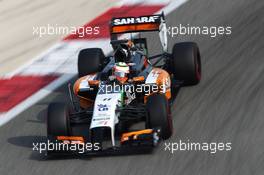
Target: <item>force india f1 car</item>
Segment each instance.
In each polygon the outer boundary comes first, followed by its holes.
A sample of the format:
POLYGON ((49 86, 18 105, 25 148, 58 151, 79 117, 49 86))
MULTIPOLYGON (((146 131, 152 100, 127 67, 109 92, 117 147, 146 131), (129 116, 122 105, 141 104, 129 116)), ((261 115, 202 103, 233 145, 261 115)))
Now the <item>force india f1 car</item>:
MULTIPOLYGON (((47 131, 48 139, 52 141, 67 144, 84 144, 86 143, 97 144, 98 149, 87 150, 81 155, 121 154, 138 153, 142 152, 145 153, 155 147, 160 139, 167 139, 171 137, 173 129, 172 117, 170 108, 176 87, 194 85, 198 84, 201 78, 201 63, 199 50, 197 44, 192 42, 175 43, 171 54, 167 52, 167 32, 164 14, 147 16, 112 18, 110 25, 111 44, 113 48, 113 55, 106 57, 100 48, 89 48, 81 50, 78 57, 78 72, 79 78, 75 83, 73 88, 69 85, 70 98, 72 107, 68 108, 66 104, 58 103, 53 103, 48 106, 47 127, 47 131), (158 31, 163 51, 161 54, 149 57, 148 54, 147 39, 140 36, 140 32, 147 32, 149 31, 158 31), (125 33, 130 33, 130 39, 122 39, 118 40, 119 35, 125 33), (134 123, 144 123, 143 128, 139 129, 132 129, 134 123)), ((51 150, 47 154, 79 154, 78 152, 69 150, 65 151, 51 150)))

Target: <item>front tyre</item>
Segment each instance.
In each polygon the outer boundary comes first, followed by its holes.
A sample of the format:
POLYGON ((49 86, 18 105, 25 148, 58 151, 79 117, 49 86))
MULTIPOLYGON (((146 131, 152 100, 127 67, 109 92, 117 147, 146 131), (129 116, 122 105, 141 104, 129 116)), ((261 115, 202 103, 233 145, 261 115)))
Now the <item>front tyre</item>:
POLYGON ((172 54, 172 71, 176 80, 182 81, 184 86, 188 86, 195 85, 199 83, 201 78, 201 63, 200 52, 197 44, 193 42, 184 42, 180 43, 176 43, 173 47, 172 54))
POLYGON ((70 135, 70 125, 69 114, 69 110, 66 104, 60 103, 51 103, 48 108, 47 125, 47 135, 50 136, 66 136, 70 135))
POLYGON ((170 111, 170 107, 167 99, 164 94, 160 94, 156 93, 158 94, 153 94, 148 97, 146 105, 148 114, 147 119, 147 124, 148 128, 160 128, 161 130, 161 138, 165 140, 169 138, 172 134, 173 130, 173 125, 170 111))

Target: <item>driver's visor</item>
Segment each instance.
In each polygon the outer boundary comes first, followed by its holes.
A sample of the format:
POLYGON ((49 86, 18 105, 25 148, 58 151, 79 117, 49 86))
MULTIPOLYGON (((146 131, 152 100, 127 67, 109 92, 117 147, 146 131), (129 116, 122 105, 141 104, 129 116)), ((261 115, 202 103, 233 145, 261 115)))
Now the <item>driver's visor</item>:
POLYGON ((126 77, 127 73, 126 73, 122 71, 115 71, 114 74, 115 76, 123 78, 126 77))

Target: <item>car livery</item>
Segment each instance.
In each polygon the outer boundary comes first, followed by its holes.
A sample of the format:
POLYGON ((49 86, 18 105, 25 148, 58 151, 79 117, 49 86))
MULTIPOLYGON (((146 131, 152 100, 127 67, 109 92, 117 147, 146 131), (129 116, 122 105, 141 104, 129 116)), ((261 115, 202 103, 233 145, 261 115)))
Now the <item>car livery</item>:
MULTIPOLYGON (((79 143, 92 143, 100 145, 100 149, 91 151, 86 151, 81 155, 99 155, 139 153, 144 153, 151 152, 160 140, 165 140, 171 137, 173 133, 173 127, 172 114, 170 108, 176 96, 175 95, 179 87, 196 85, 200 82, 201 76, 201 61, 199 49, 196 43, 192 42, 175 43, 171 53, 168 52, 167 35, 167 31, 164 14, 155 15, 135 17, 123 17, 113 18, 110 22, 110 29, 111 43, 113 50, 113 54, 109 56, 105 56, 101 48, 87 48, 80 51, 78 58, 78 77, 73 86, 69 85, 70 107, 63 103, 54 103, 50 104, 48 109, 47 132, 48 139, 55 142, 72 143, 72 141, 79 143), (138 35, 133 35, 128 39, 118 39, 120 34, 126 33, 153 32, 158 32, 162 48, 161 54, 151 56, 148 52, 148 47, 147 38, 143 38, 138 35), (133 129, 133 124, 144 122, 144 127, 139 129, 133 129), (81 126, 78 132, 74 132, 81 126)), ((49 151, 48 155, 78 155, 81 153, 69 151, 49 151)))

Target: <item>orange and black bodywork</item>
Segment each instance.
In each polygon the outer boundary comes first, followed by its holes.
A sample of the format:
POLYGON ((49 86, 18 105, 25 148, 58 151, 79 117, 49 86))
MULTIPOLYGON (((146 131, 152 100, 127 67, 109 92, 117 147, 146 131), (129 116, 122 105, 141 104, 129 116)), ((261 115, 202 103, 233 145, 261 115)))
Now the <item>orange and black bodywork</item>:
POLYGON ((93 106, 94 102, 98 89, 98 88, 100 81, 95 79, 95 77, 98 75, 94 74, 90 74, 92 75, 87 75, 78 79, 74 84, 73 89, 74 94, 78 97, 79 101, 81 107, 85 109, 85 108, 89 108, 89 107, 93 106), (87 83, 89 86, 89 90, 82 90, 82 88, 81 86, 83 82, 87 82, 87 83))
MULTIPOLYGON (((147 93, 145 93, 139 94, 142 96, 144 103, 145 103, 148 96, 154 93, 160 93, 165 95, 168 100, 170 100, 172 96, 171 91, 171 78, 168 72, 160 68, 155 68, 153 67, 149 74, 147 74, 144 76, 138 76, 131 78, 130 83, 136 85, 140 85, 138 84, 149 86, 149 89, 150 88, 156 85, 157 89, 155 92, 151 91, 147 93)), ((83 108, 88 108, 92 106, 93 106, 96 95, 99 89, 100 84, 100 80, 96 80, 96 74, 91 74, 93 75, 88 75, 80 78, 74 83, 73 90, 74 94, 78 97, 80 105, 83 108), (81 86, 83 82, 85 82, 90 85, 89 86, 90 90, 83 90, 82 92, 82 88, 81 86)), ((127 78, 125 82, 120 82, 123 84, 127 83, 127 78)), ((147 67, 151 65, 146 66, 147 67)))

